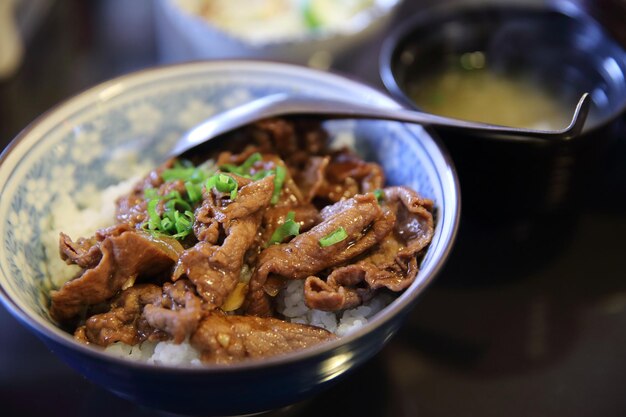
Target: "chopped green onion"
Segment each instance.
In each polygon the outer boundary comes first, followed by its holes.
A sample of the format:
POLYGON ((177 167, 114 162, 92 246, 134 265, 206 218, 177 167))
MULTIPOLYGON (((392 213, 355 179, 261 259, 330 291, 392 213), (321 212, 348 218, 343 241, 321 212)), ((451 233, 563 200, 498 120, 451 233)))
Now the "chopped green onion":
POLYGON ((172 210, 176 210, 177 206, 182 208, 182 210, 187 211, 193 210, 191 206, 188 202, 183 199, 178 191, 172 191, 165 196, 165 202, 164 206, 166 209, 166 211, 172 210))
POLYGON ((255 181, 262 179, 275 173, 274 172, 273 170, 265 170, 265 169, 257 172, 253 175, 252 175, 251 179, 252 179, 255 181))
POLYGON ((193 213, 189 211, 185 211, 182 215, 180 212, 175 212, 175 218, 174 227, 177 233, 172 236, 177 237, 183 237, 187 236, 192 231, 193 227, 194 217, 193 213))
POLYGON ((207 179, 205 185, 207 189, 216 188, 219 192, 226 193, 230 193, 230 199, 233 200, 237 197, 237 190, 238 184, 236 180, 230 176, 222 173, 217 173, 207 179))
POLYGON ((164 170, 161 174, 161 177, 166 181, 181 180, 186 181, 197 175, 198 169, 193 167, 189 168, 184 168, 173 168, 164 170))
POLYGON ((191 181, 195 183, 200 183, 208 176, 208 172, 199 167, 194 167, 190 161, 186 160, 176 160, 173 167, 165 170, 161 173, 161 177, 166 181, 180 180, 185 181, 191 181))
POLYGON ((344 228, 340 227, 335 230, 329 234, 318 240, 321 247, 327 247, 335 244, 345 240, 348 236, 344 228))
POLYGON ((165 232, 167 232, 171 231, 172 227, 174 224, 170 218, 166 217, 161 220, 160 228, 165 232))
POLYGON ((214 175, 208 178, 205 184, 206 189, 209 190, 215 187, 215 186, 217 182, 217 174, 214 174, 214 175))
POLYGON ((159 201, 158 199, 152 199, 148 201, 147 210, 149 218, 147 225, 150 230, 159 230, 161 223, 161 219, 159 215, 156 210, 156 206, 158 205, 159 201))
POLYGON ((218 179, 216 183, 216 188, 221 192, 230 192, 230 199, 233 200, 236 198, 238 184, 236 180, 229 176, 224 174, 219 174, 218 179))
POLYGON ((199 167, 194 167, 190 161, 185 160, 177 161, 174 162, 174 167, 163 171, 161 175, 164 181, 170 181, 179 180, 184 181, 185 188, 187 192, 188 200, 193 204, 200 202, 202 199, 201 185, 203 181, 205 181, 209 174, 206 170, 199 167))
POLYGON ((302 12, 302 16, 306 25, 309 29, 315 30, 320 28, 321 24, 320 20, 315 13, 313 9, 313 0, 305 0, 303 3, 302 12))
POLYGON ((242 164, 242 168, 246 169, 250 169, 255 163, 260 161, 262 160, 262 156, 259 152, 255 152, 247 158, 245 162, 242 164))
POLYGON ((286 170, 283 166, 277 165, 275 169, 274 186, 273 194, 271 200, 271 204, 275 204, 279 201, 281 190, 285 180, 286 174, 286 170))
POLYGON ((256 152, 252 154, 244 161, 244 163, 238 167, 238 170, 243 174, 247 174, 256 162, 258 162, 262 160, 262 155, 258 152, 256 152))
POLYGON ((200 202, 202 199, 202 195, 201 186, 191 181, 186 181, 184 184, 190 201, 195 204, 196 203, 200 202))
POLYGON ((294 221, 295 216, 295 212, 290 211, 287 215, 283 224, 276 229, 273 233, 267 245, 268 246, 281 243, 284 239, 290 236, 297 236, 299 233, 300 224, 294 221))
POLYGON ((384 191, 381 189, 377 189, 373 191, 373 193, 379 203, 383 201, 384 199, 384 191))
POLYGON ((200 186, 190 181, 184 183, 187 190, 187 195, 185 199, 179 191, 173 191, 164 196, 160 196, 157 189, 151 188, 145 190, 144 195, 147 201, 147 207, 148 219, 141 227, 154 235, 162 234, 171 236, 177 239, 184 239, 192 232, 195 219, 192 205, 200 201, 201 197, 200 186), (163 214, 158 213, 157 208, 162 202, 163 214))
POLYGON ((253 165, 257 162, 262 160, 262 156, 259 152, 255 152, 246 159, 242 164, 238 166, 233 164, 227 164, 220 166, 220 170, 237 174, 237 175, 250 178, 250 171, 253 165))
POLYGON ((224 164, 219 167, 220 170, 226 172, 238 174, 238 175, 243 176, 239 171, 239 166, 232 164, 224 164))
POLYGON ((147 201, 148 200, 154 199, 159 197, 158 195, 158 191, 154 188, 148 188, 144 190, 144 197, 147 201))
MULTIPOLYGON (((165 181, 183 181, 186 192, 182 196, 180 191, 173 191, 163 196, 159 195, 159 190, 155 188, 149 188, 144 191, 144 196, 147 202, 148 220, 141 226, 150 233, 168 235, 177 239, 184 239, 192 232, 195 219, 193 212, 194 206, 202 201, 202 185, 209 175, 208 169, 201 167, 195 167, 190 161, 182 160, 176 160, 172 168, 163 170, 160 177, 165 181), (161 205, 162 209, 162 214, 156 209, 161 205)), ((232 184, 227 191, 231 192, 232 184)), ((220 187, 224 188, 221 182, 220 187)))

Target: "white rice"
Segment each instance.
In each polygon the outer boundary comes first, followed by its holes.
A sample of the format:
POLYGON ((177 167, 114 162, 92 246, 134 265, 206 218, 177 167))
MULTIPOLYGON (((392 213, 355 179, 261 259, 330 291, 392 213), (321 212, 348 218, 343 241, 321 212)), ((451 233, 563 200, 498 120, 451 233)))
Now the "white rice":
POLYGON ((341 312, 327 312, 308 308, 305 304, 303 296, 304 286, 304 281, 300 280, 294 280, 289 282, 284 290, 283 289, 277 298, 277 308, 278 312, 285 316, 287 320, 294 323, 309 324, 324 328, 338 336, 344 336, 357 329, 368 322, 368 320, 390 303, 393 299, 392 295, 383 293, 379 294, 371 300, 361 306, 341 312))
MULTIPOLYGON (((81 269, 76 266, 68 266, 58 255, 59 232, 63 232, 74 239, 93 235, 94 231, 114 224, 115 200, 120 196, 129 192, 140 177, 135 177, 109 187, 99 193, 95 190, 85 189, 75 197, 68 195, 59 196, 53 204, 50 216, 42 221, 42 239, 46 253, 46 259, 51 288, 57 288, 77 274, 81 269)), ((339 336, 343 336, 366 324, 368 320, 392 301, 393 297, 388 294, 380 294, 362 306, 342 312, 335 313, 309 309, 304 303, 302 279, 289 282, 285 289, 277 297, 278 312, 284 315, 290 322, 313 325, 324 328, 339 336)), ((106 352, 117 357, 124 357, 136 360, 143 360, 156 365, 180 365, 185 364, 200 365, 199 354, 187 341, 177 345, 172 342, 144 343, 135 347, 118 342, 106 347, 106 352)))
POLYGON ((77 265, 68 266, 59 256, 59 233, 63 232, 73 238, 92 236, 95 230, 109 226, 114 223, 115 209, 115 201, 117 197, 130 192, 134 185, 141 177, 134 177, 98 192, 89 188, 83 190, 74 198, 67 194, 59 195, 52 204, 50 216, 42 218, 42 239, 46 253, 46 265, 48 269, 48 274, 52 287, 57 288, 81 270, 77 265))

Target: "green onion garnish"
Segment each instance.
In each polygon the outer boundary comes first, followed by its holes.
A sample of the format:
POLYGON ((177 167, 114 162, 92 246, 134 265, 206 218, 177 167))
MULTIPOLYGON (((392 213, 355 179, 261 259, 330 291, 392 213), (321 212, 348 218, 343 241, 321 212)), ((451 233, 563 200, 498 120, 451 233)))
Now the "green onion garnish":
POLYGON ((286 170, 283 166, 277 165, 275 169, 274 188, 273 194, 271 200, 271 204, 276 204, 279 200, 280 195, 283 184, 285 180, 286 174, 286 170))
POLYGON ((205 181, 209 174, 208 172, 198 167, 194 167, 190 161, 185 160, 177 161, 174 162, 174 167, 163 171, 161 175, 164 181, 170 181, 179 180, 184 181, 184 183, 187 193, 188 200, 193 204, 200 202, 202 199, 202 183, 205 181))
POLYGON ((177 237, 184 237, 193 229, 194 216, 191 211, 186 211, 183 213, 175 211, 173 224, 175 232, 177 233, 172 236, 177 237))
POLYGON ((348 236, 344 228, 340 227, 335 230, 329 234, 318 240, 321 247, 327 247, 335 244, 345 240, 348 236))
POLYGON ((246 159, 242 164, 238 166, 233 164, 227 164, 220 166, 220 170, 237 174, 237 175, 249 178, 251 178, 250 171, 253 165, 258 161, 262 160, 262 156, 259 152, 255 152, 246 159))
POLYGON ((302 16, 306 25, 309 29, 314 30, 318 29, 322 26, 320 20, 315 14, 312 6, 313 0, 305 0, 303 3, 302 12, 302 16))
POLYGON ((172 191, 164 197, 165 201, 164 206, 166 211, 175 210, 179 208, 183 211, 191 211, 192 209, 191 205, 186 201, 182 197, 178 191, 172 191))
POLYGON ((205 185, 207 189, 216 188, 219 192, 226 193, 230 193, 230 199, 234 201, 237 195, 237 190, 238 184, 236 180, 230 176, 222 173, 217 173, 207 179, 205 185))
POLYGON ((161 177, 165 182, 179 180, 184 182, 186 193, 181 194, 177 191, 173 191, 164 196, 159 195, 158 190, 154 188, 149 188, 144 191, 144 196, 147 202, 148 220, 141 226, 150 233, 168 235, 178 239, 184 239, 192 232, 195 219, 193 212, 194 206, 202 200, 202 185, 209 175, 207 171, 199 167, 194 167, 190 161, 182 160, 176 160, 172 168, 163 170, 161 177), (162 204, 163 213, 159 214, 157 207, 162 204))
POLYGON ((150 199, 147 204, 147 210, 149 218, 147 223, 148 229, 154 231, 158 230, 161 226, 161 216, 157 213, 156 208, 159 202, 159 199, 150 199))
POLYGON ((156 199, 154 198, 159 198, 157 189, 153 188, 148 188, 144 190, 144 198, 147 200, 156 199))
POLYGON ((383 201, 384 199, 384 191, 381 189, 377 189, 373 191, 373 193, 379 203, 383 201))
POLYGON ((156 189, 148 189, 144 192, 147 200, 147 205, 148 221, 141 226, 149 232, 156 234, 164 234, 169 235, 177 239, 182 239, 191 233, 193 228, 194 216, 191 210, 191 205, 181 197, 177 191, 172 192, 162 197, 158 195, 156 189), (160 202, 163 202, 164 212, 162 216, 158 214, 157 207, 160 202), (183 209, 180 212, 179 207, 183 209))
POLYGON ((166 169, 161 173, 161 177, 166 181, 180 180, 185 181, 189 181, 195 183, 201 183, 208 176, 208 172, 200 168, 194 166, 190 161, 184 160, 177 160, 172 168, 166 169))
POLYGON ((290 236, 296 236, 299 234, 300 224, 294 221, 295 216, 295 212, 290 211, 285 218, 284 223, 275 230, 272 235, 267 245, 268 246, 281 243, 284 239, 290 236))
POLYGON ((197 175, 197 168, 184 168, 173 168, 164 170, 161 174, 161 177, 166 181, 181 180, 185 181, 191 179, 195 175, 197 175))
POLYGON ((257 172, 250 178, 253 179, 255 181, 262 179, 273 174, 274 174, 274 170, 261 170, 257 172))
POLYGON ((202 194, 201 187, 200 185, 190 181, 186 181, 184 184, 186 189, 189 200, 193 203, 197 203, 201 201, 202 199, 202 194))

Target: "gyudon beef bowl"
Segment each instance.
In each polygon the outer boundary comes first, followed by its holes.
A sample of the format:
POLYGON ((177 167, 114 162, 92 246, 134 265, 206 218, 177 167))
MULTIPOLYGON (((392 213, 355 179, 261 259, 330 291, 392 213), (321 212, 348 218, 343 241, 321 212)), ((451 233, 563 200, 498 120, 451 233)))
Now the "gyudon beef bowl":
POLYGON ((336 76, 294 66, 254 62, 212 62, 158 68, 114 79, 72 98, 35 121, 5 150, 0 167, 2 247, 0 263, 1 299, 8 309, 71 366, 111 391, 145 405, 172 412, 220 415, 260 412, 304 399, 377 353, 398 328, 419 295, 441 267, 451 248, 458 221, 458 188, 453 169, 435 141, 421 127, 374 121, 333 121, 305 118, 267 119, 236 131, 212 146, 194 150, 182 158, 166 159, 167 151, 182 132, 213 113, 263 95, 280 92, 359 100, 390 108, 398 104, 366 86, 336 76))

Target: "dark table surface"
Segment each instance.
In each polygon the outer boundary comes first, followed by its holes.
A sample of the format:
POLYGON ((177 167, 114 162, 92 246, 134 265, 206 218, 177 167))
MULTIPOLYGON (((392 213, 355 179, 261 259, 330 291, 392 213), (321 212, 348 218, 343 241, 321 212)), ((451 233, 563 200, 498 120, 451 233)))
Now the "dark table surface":
MULTIPOLYGON (((579 185, 584 197, 572 202, 568 209, 547 219, 530 219, 524 225, 488 231, 463 221, 456 246, 444 271, 426 293, 394 339, 370 362, 318 397, 273 414, 303 416, 626 416, 626 132, 618 132, 598 163, 579 185), (496 251, 491 239, 498 241, 496 251)), ((3 148, 17 132, 43 111, 74 93, 113 76, 159 62, 152 35, 150 16, 142 8, 143 1, 130 8, 120 23, 119 10, 133 2, 114 0, 88 2, 74 1, 54 2, 36 29, 29 36, 27 53, 19 74, 0 82, 0 140, 3 148)), ((0 307, 0 416, 149 416, 157 413, 123 400, 85 379, 56 358, 44 345, 0 307)), ((375 44, 344 69, 373 84, 378 84, 375 44)), ((416 2, 406 6, 400 18, 422 6, 416 2)))

